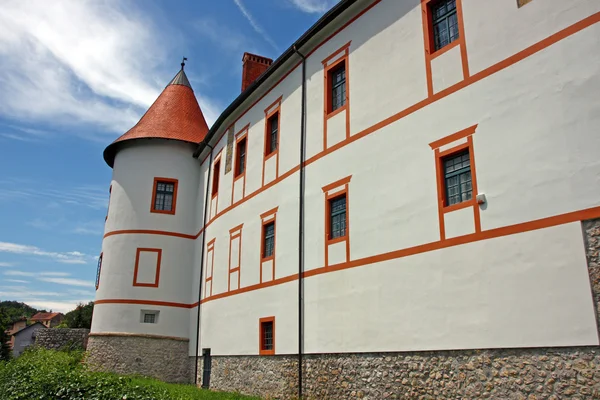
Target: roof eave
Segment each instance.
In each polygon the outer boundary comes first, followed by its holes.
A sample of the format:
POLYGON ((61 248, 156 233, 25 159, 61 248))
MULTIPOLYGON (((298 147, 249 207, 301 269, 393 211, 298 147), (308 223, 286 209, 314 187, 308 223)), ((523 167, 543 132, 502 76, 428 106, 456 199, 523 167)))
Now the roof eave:
POLYGON ((273 63, 266 71, 262 74, 225 109, 210 128, 204 139, 198 146, 193 155, 194 159, 198 157, 219 129, 223 122, 271 76, 289 60, 295 53, 295 48, 298 49, 303 46, 311 39, 325 28, 358 0, 342 0, 326 13, 298 39, 278 58, 273 63))

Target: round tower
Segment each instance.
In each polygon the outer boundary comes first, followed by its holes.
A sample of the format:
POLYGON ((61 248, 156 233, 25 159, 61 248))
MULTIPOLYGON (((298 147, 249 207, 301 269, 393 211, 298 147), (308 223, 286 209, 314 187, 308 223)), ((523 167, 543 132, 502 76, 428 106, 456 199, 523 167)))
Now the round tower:
POLYGON ((98 266, 96 299, 88 348, 88 362, 92 368, 110 370, 121 373, 137 373, 175 382, 185 382, 190 380, 190 364, 188 355, 190 316, 191 308, 197 293, 192 293, 194 257, 194 238, 197 234, 196 217, 196 201, 200 183, 200 168, 192 154, 197 145, 207 135, 208 127, 186 75, 183 62, 182 68, 135 126, 108 146, 104 152, 104 159, 113 170, 102 251, 98 266))

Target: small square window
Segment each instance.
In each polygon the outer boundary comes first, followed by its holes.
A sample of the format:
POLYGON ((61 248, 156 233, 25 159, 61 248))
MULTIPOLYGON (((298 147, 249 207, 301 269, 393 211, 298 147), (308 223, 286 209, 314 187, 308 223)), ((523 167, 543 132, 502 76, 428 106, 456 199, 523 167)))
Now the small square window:
POLYGON ((454 154, 442 159, 442 165, 444 173, 445 195, 445 207, 473 199, 472 198, 472 182, 469 150, 454 154))
POLYGON ((156 179, 154 185, 153 204, 152 211, 157 212, 174 213, 175 209, 175 202, 177 186, 177 180, 164 180, 156 179))
POLYGON ((212 191, 212 195, 214 196, 218 193, 220 174, 220 160, 219 160, 215 162, 213 170, 213 178, 212 191))
POLYGON ((143 323, 150 324, 154 324, 158 323, 158 317, 159 311, 146 310, 142 310, 141 313, 141 322, 143 323))
POLYGON ((331 106, 329 112, 332 112, 346 105, 346 71, 345 60, 338 65, 329 72, 329 76, 331 99, 331 106))
POLYGON ((329 200, 329 239, 333 239, 346 236, 346 196, 345 194, 329 200))
POLYGON ((275 322, 274 317, 269 317, 267 318, 261 318, 259 322, 260 324, 260 351, 259 351, 261 355, 271 355, 275 354, 275 322))
POLYGON ((279 112, 274 113, 267 121, 266 154, 267 155, 271 154, 277 150, 278 146, 278 141, 279 119, 279 112))
POLYGON ((458 17, 456 7, 456 0, 441 0, 432 3, 430 7, 434 46, 435 51, 439 50, 453 42, 459 38, 458 17))
POLYGON ((275 222, 269 222, 263 226, 263 248, 262 250, 263 254, 263 258, 271 257, 274 253, 275 237, 275 222))
POLYGON ((247 144, 246 138, 242 138, 237 144, 236 157, 236 172, 235 176, 237 177, 245 172, 246 162, 246 142, 247 144))

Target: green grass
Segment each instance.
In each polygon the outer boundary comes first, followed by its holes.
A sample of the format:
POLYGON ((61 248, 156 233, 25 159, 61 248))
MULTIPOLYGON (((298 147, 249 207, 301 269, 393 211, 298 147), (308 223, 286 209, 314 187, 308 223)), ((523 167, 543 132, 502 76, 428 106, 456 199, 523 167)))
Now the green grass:
POLYGON ((191 385, 168 384, 154 379, 134 376, 121 376, 114 374, 88 371, 81 362, 83 351, 69 352, 34 349, 26 352, 18 358, 8 362, 0 361, 0 399, 5 400, 161 400, 243 400, 257 399, 241 395, 201 390, 191 385))

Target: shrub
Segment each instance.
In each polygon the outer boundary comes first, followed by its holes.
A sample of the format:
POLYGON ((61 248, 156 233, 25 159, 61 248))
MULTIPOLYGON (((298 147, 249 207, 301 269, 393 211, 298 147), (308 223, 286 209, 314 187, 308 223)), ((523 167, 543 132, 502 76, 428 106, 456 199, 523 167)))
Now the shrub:
POLYGON ((249 397, 233 394, 212 392, 198 389, 191 385, 168 384, 153 379, 131 376, 120 376, 115 374, 89 371, 81 364, 83 351, 55 351, 36 348, 24 352, 19 358, 9 361, 0 361, 0 399, 5 400, 137 400, 223 400, 250 399, 249 397))

